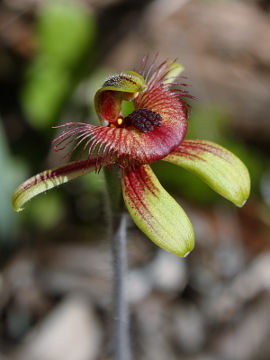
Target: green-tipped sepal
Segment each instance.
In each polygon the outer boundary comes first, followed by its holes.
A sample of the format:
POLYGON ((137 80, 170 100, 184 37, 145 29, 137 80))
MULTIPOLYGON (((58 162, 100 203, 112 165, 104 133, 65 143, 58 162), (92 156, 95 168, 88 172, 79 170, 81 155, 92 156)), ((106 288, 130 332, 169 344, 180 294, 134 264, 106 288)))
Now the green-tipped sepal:
POLYGON ((250 190, 250 179, 248 170, 241 160, 229 151, 218 145, 209 141, 197 140, 185 140, 165 158, 163 160, 176 164, 192 172, 197 175, 211 187, 215 191, 239 207, 242 207, 246 202, 249 196, 250 190))
POLYGON ((155 244, 168 251, 172 252, 181 257, 186 256, 194 248, 194 234, 192 226, 185 212, 179 205, 165 190, 159 182, 149 165, 143 165, 135 170, 127 170, 123 171, 122 179, 123 193, 124 200, 132 218, 136 224, 155 244))
POLYGON ((12 205, 15 211, 21 211, 26 203, 34 197, 46 191, 65 183, 78 177, 94 170, 96 166, 96 159, 90 160, 76 161, 54 169, 44 171, 32 177, 19 186, 15 191, 13 195, 12 201, 12 205))

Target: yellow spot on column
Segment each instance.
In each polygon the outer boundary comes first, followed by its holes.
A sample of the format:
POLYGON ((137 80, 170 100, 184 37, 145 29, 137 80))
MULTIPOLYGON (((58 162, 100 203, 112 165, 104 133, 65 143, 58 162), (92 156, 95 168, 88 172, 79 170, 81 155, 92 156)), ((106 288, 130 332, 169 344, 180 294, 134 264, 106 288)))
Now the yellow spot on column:
POLYGON ((112 128, 116 128, 117 127, 113 124, 110 124, 111 129, 112 128))
POLYGON ((123 119, 122 118, 118 118, 117 120, 117 124, 120 125, 123 123, 123 119))

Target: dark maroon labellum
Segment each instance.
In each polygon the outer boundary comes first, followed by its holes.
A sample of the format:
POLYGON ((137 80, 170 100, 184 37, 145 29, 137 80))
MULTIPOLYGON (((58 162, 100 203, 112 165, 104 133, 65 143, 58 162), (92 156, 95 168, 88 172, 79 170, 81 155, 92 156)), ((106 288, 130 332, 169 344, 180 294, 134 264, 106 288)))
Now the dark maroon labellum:
POLYGON ((143 108, 139 109, 137 109, 127 116, 124 120, 125 120, 125 124, 129 126, 133 126, 137 129, 145 133, 150 132, 148 131, 153 131, 155 126, 161 127, 159 126, 163 125, 161 124, 162 118, 159 113, 143 108))

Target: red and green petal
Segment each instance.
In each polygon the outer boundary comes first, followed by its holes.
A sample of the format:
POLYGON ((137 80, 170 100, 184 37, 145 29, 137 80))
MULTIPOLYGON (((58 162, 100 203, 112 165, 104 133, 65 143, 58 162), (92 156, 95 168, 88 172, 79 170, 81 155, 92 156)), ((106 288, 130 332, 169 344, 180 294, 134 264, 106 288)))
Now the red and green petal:
POLYGON ((138 227, 155 243, 159 246, 179 256, 185 256, 194 248, 194 234, 192 226, 187 216, 182 208, 178 204, 164 189, 159 182, 149 165, 142 165, 135 170, 127 169, 123 170, 122 179, 123 197, 131 216, 138 227))
POLYGON ((96 159, 90 160, 92 161, 86 160, 73 162, 53 169, 44 171, 32 177, 19 186, 15 191, 13 195, 12 202, 13 207, 15 211, 19 211, 23 210, 23 205, 34 197, 42 193, 76 178, 80 176, 95 170, 96 166, 96 159))
POLYGON ((185 140, 165 158, 163 160, 176 164, 194 173, 207 183, 211 188, 224 197, 240 207, 244 205, 250 193, 250 179, 248 171, 242 161, 229 151, 218 145, 209 141, 197 140, 185 140))

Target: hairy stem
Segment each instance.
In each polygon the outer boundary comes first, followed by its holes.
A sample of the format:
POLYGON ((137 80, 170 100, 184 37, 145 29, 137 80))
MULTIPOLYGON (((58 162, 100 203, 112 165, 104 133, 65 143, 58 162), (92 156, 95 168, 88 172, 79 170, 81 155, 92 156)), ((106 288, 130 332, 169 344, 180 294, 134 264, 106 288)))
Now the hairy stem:
POLYGON ((114 360, 130 360, 129 327, 129 317, 127 297, 127 264, 126 241, 126 216, 124 210, 124 206, 121 191, 119 175, 114 168, 115 171, 105 170, 105 175, 109 198, 109 211, 112 246, 113 266, 113 308, 114 330, 114 360))

